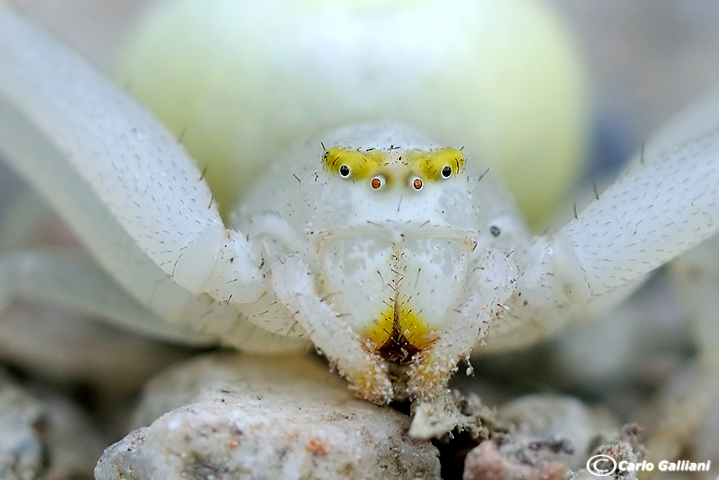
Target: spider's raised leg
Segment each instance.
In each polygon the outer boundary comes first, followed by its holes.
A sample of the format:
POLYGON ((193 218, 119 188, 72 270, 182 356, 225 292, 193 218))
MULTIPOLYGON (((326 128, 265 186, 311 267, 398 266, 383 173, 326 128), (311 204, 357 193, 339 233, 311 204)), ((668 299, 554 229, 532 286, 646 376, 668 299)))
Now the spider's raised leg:
MULTIPOLYGON (((147 287, 146 275, 155 280, 159 276, 169 277, 186 296, 207 293, 217 300, 241 303, 253 302, 265 292, 267 283, 259 267, 261 259, 241 233, 226 229, 200 172, 176 140, 151 116, 122 91, 89 66, 85 61, 50 37, 31 26, 3 6, 0 10, 0 122, 0 149, 9 165, 50 202, 103 266, 142 303, 148 303, 160 317, 172 319, 182 315, 188 307, 147 287), (152 292, 151 302, 147 301, 148 292, 152 292)), ((228 321, 237 318, 234 312, 228 321)))
MULTIPOLYGON (((525 321, 531 319, 529 332, 515 343, 520 343, 546 336, 576 318, 592 317, 605 312, 624 298, 652 271, 707 239, 719 230, 719 95, 715 95, 685 112, 656 135, 630 164, 625 174, 555 234, 537 238, 529 245, 515 251, 515 259, 521 270, 516 293, 508 303, 512 316, 525 321)), ((504 344, 513 340, 506 336, 504 344)))

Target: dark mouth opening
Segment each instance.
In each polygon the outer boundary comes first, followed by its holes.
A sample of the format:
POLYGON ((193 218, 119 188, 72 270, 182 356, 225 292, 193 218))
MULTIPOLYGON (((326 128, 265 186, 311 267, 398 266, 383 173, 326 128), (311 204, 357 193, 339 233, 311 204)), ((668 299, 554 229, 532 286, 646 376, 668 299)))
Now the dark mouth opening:
POLYGON ((389 362, 401 365, 406 365, 410 363, 416 354, 420 352, 421 349, 412 344, 402 333, 395 329, 388 340, 376 350, 380 356, 389 362))

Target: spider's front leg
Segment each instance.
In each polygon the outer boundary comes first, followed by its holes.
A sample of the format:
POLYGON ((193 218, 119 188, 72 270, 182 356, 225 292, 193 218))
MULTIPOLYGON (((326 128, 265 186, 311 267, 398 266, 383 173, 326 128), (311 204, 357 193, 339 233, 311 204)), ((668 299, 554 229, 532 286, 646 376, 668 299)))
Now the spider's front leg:
POLYGON ((522 344, 547 336, 575 319, 593 318, 607 311, 626 297, 654 270, 713 235, 719 230, 719 95, 714 95, 680 115, 646 144, 629 165, 623 176, 607 189, 556 233, 536 238, 532 243, 516 250, 515 257, 521 271, 516 292, 508 303, 511 317, 524 321, 528 328, 523 330, 523 336, 498 338, 498 343, 522 344))
MULTIPOLYGON (((226 228, 200 171, 175 138, 144 109, 72 51, 3 6, 0 10, 0 125, 0 151, 9 165, 53 206, 101 264, 134 297, 166 321, 188 324, 215 335, 228 335, 243 328, 236 309, 219 302, 250 303, 263 296, 268 283, 259 267, 263 259, 242 234, 226 228)), ((19 271, 28 282, 26 263, 2 257, 0 267, 10 278, 19 271)), ((116 320, 128 324, 137 324, 139 319, 128 316, 116 320)), ((28 290, 43 288, 37 284, 28 286, 28 290)))
MULTIPOLYGON (((606 311, 628 294, 652 271, 715 235, 719 229, 719 95, 715 95, 685 112, 651 140, 630 165, 624 175, 555 234, 538 238, 533 243, 515 252, 522 270, 515 293, 508 303, 512 316, 529 322, 530 330, 521 337, 514 337, 519 343, 545 336, 575 318, 595 317, 606 311)), ((699 350, 700 374, 689 388, 685 387, 683 399, 666 413, 650 445, 649 459, 676 458, 705 422, 716 402, 719 342, 716 294, 717 278, 710 265, 716 264, 716 249, 702 246, 680 262, 679 274, 684 277, 685 295, 693 307, 699 350)), ((716 247, 718 242, 715 236, 708 244, 716 247)))

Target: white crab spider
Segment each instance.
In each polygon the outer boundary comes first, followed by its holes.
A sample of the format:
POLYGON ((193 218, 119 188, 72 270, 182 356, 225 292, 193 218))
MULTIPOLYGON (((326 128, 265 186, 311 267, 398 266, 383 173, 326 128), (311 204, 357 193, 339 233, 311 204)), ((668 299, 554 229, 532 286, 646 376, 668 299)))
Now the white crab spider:
POLYGON ((173 137, 132 100, 55 42, 0 8, 0 147, 10 165, 51 201, 103 267, 131 296, 113 290, 114 283, 84 258, 7 254, 0 258, 1 283, 28 297, 48 297, 103 311, 121 323, 171 336, 197 339, 184 326, 240 348, 266 351, 302 347, 309 338, 365 398, 381 403, 406 395, 423 401, 441 395, 458 362, 492 328, 500 331, 492 343, 516 341, 497 327, 525 324, 520 342, 546 335, 582 312, 606 310, 626 296, 651 271, 717 231, 719 171, 716 98, 684 116, 650 143, 621 180, 555 234, 531 239, 507 197, 486 178, 471 155, 430 140, 406 127, 384 123, 349 127, 327 133, 292 152, 266 173, 233 216, 233 230, 223 224, 200 173, 173 137), (67 280, 42 289, 49 270, 68 272, 67 280))

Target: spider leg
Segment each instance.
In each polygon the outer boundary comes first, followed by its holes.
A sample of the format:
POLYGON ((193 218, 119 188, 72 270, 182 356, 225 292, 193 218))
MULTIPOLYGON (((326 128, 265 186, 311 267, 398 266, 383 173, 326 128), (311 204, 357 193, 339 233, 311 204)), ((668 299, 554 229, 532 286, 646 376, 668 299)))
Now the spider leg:
MULTIPOLYGON (((607 311, 628 296, 652 271, 700 243, 719 231, 719 93, 689 109, 657 134, 634 159, 622 176, 556 233, 539 237, 515 251, 515 259, 521 270, 515 295, 507 302, 517 323, 531 321, 530 331, 524 339, 515 338, 517 345, 545 337, 577 318, 592 318, 607 311)), ((512 343, 509 335, 504 343, 512 343)))
MULTIPOLYGON (((239 314, 235 306, 215 301, 207 295, 195 295, 181 288, 145 256, 138 251, 123 231, 107 219, 97 235, 100 241, 111 246, 117 261, 111 266, 120 276, 134 279, 129 285, 122 289, 115 278, 104 270, 87 254, 76 248, 60 247, 54 244, 59 230, 55 217, 30 189, 19 189, 0 214, 0 311, 12 299, 53 303, 66 306, 94 317, 151 337, 182 343, 199 344, 222 341, 250 351, 283 351, 300 349, 300 342, 274 335, 253 324, 250 318, 239 314)), ((85 211, 91 216, 96 213, 94 204, 89 203, 85 211)), ((10 182, 20 184, 19 179, 10 176, 10 182)))
POLYGON ((262 259, 243 234, 226 228, 198 169, 176 139, 135 101, 90 66, 79 56, 4 7, 0 11, 0 129, 0 148, 8 164, 49 201, 98 260, 124 286, 131 288, 138 276, 137 270, 123 276, 113 268, 126 262, 114 247, 122 241, 148 264, 153 264, 186 291, 195 294, 208 293, 218 300, 239 303, 252 303, 265 292, 267 282, 259 268, 262 259))
POLYGON ((420 401, 431 400, 433 396, 444 391, 450 378, 456 370, 460 359, 468 357, 477 341, 487 335, 493 325, 504 313, 504 302, 513 293, 517 272, 516 264, 500 250, 488 250, 479 260, 477 266, 471 274, 468 283, 469 297, 459 308, 447 313, 451 318, 443 322, 445 326, 438 332, 434 332, 437 339, 430 347, 418 354, 410 369, 409 392, 412 397, 420 401))
POLYGON ((388 377, 387 364, 376 354, 369 351, 360 337, 325 300, 317 294, 312 276, 306 264, 296 255, 289 255, 283 261, 275 263, 272 268, 272 274, 276 295, 292 313, 297 321, 307 333, 315 345, 328 359, 342 376, 346 378, 361 397, 379 404, 389 403, 393 397, 392 385, 388 377))
POLYGON ((451 311, 443 329, 437 333, 437 340, 432 346, 418 354, 411 364, 409 372, 408 391, 414 402, 413 419, 410 430, 410 435, 416 438, 428 439, 442 436, 466 420, 446 384, 456 371, 458 362, 463 358, 467 358, 478 340, 485 337, 493 325, 499 321, 505 310, 503 303, 512 293, 515 285, 517 269, 513 261, 502 252, 497 250, 489 250, 479 260, 468 281, 469 297, 458 309, 451 311))
POLYGON ((210 338, 197 332, 189 331, 186 326, 168 324, 155 313, 147 309, 123 289, 84 252, 65 253, 35 250, 31 252, 23 252, 19 251, 0 255, 0 310, 11 298, 20 298, 31 301, 51 302, 100 316, 105 319, 141 334, 170 341, 197 345, 210 344, 210 338))

